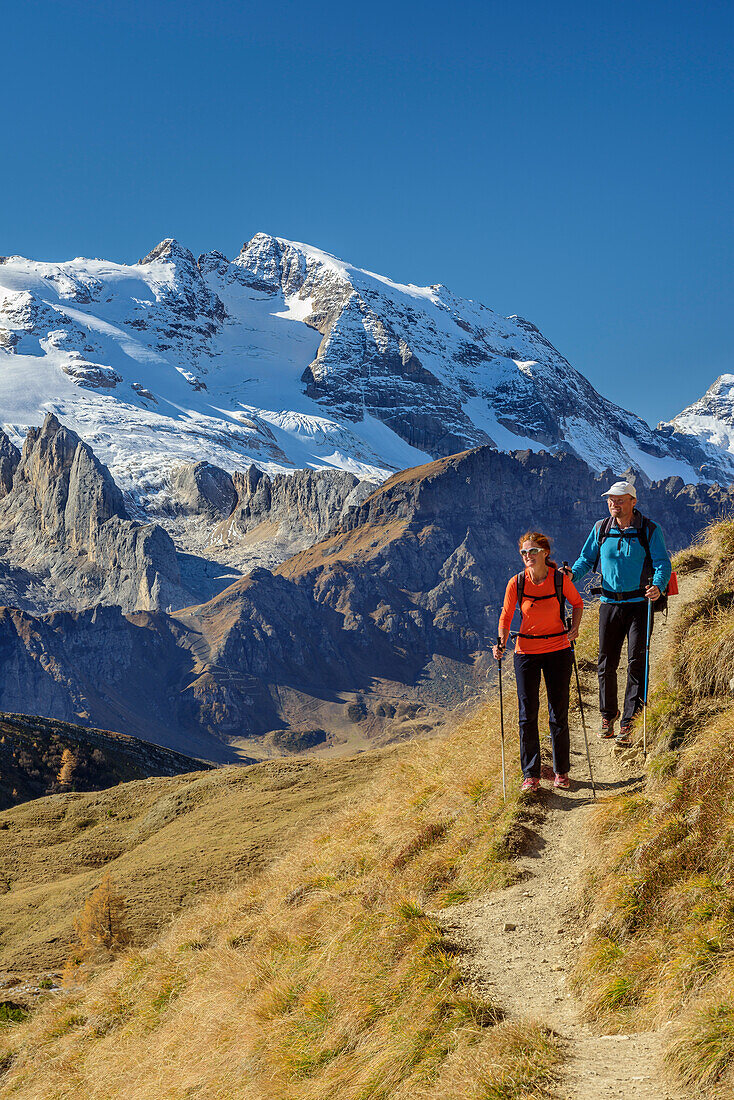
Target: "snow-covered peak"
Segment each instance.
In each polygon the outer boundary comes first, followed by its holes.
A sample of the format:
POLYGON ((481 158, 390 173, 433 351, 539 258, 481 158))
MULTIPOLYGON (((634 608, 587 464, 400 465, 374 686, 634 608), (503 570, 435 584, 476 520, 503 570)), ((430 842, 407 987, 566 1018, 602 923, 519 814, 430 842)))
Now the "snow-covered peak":
MULTIPOLYGON (((485 443, 506 450, 523 448, 571 451, 597 469, 635 470, 652 479, 678 474, 686 481, 727 477, 729 442, 690 445, 678 422, 657 431, 605 398, 522 316, 503 318, 481 303, 460 298, 440 284, 424 287, 399 282, 345 262, 312 246, 257 232, 231 263, 223 253, 212 250, 196 259, 182 243, 167 237, 136 265, 78 258, 57 265, 10 257, 0 264, 0 420, 15 443, 50 410, 91 444, 129 495, 149 507, 165 507, 172 469, 177 463, 207 460, 232 472, 255 463, 269 474, 301 467, 347 469, 362 477, 381 478, 392 470, 485 443)), ((701 401, 718 402, 716 420, 726 423, 724 379, 701 401)))
POLYGON ((168 238, 163 240, 143 258, 138 261, 139 265, 143 266, 160 261, 166 261, 176 264, 195 267, 196 263, 194 256, 188 249, 173 238, 168 238))
MULTIPOLYGON (((680 427, 694 417, 707 418, 713 431, 723 430, 724 434, 734 432, 734 374, 723 374, 717 378, 702 397, 673 418, 672 424, 680 427)), ((723 436, 717 441, 719 446, 724 445, 723 436)), ((731 441, 726 444, 728 450, 731 441)))
POLYGON ((686 450, 697 459, 707 479, 725 482, 734 480, 734 374, 722 374, 709 388, 702 397, 681 412, 669 422, 658 425, 658 431, 666 436, 682 450, 686 450))

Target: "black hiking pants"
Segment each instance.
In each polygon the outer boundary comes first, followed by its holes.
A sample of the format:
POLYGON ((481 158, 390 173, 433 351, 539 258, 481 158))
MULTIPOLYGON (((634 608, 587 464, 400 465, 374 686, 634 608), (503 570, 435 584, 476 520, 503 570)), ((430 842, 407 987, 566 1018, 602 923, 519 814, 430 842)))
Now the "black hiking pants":
POLYGON ((599 702, 602 717, 611 720, 616 717, 618 709, 618 695, 617 672, 620 661, 623 643, 627 638, 628 654, 627 681, 622 716, 622 723, 628 723, 643 706, 648 600, 625 604, 601 603, 599 618, 599 656, 598 660, 599 702))
POLYGON ((570 647, 549 653, 528 655, 514 653, 514 663, 519 709, 520 744, 522 772, 525 777, 541 778, 541 760, 538 721, 541 672, 545 681, 549 714, 549 724, 552 742, 554 767, 555 773, 568 774, 570 766, 570 739, 568 719, 569 689, 572 667, 572 656, 570 647))

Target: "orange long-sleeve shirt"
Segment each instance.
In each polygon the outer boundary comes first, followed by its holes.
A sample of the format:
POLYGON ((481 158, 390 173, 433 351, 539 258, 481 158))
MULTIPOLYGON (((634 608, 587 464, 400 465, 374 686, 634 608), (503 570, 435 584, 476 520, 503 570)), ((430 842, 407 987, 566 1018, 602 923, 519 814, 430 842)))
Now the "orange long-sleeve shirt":
MULTIPOLYGON (((526 569, 520 632, 525 635, 542 635, 557 634, 561 636, 546 638, 516 638, 515 652, 526 655, 552 652, 570 647, 568 638, 560 633, 566 625, 561 620, 559 603, 555 596, 553 568, 551 567, 545 580, 539 586, 533 583, 526 569), (551 599, 534 600, 527 598, 551 595, 551 599)), ((499 622, 500 631, 509 630, 517 604, 517 577, 513 576, 507 586, 499 622)), ((573 607, 583 607, 583 600, 569 577, 564 574, 563 583, 563 593, 568 603, 573 607)))

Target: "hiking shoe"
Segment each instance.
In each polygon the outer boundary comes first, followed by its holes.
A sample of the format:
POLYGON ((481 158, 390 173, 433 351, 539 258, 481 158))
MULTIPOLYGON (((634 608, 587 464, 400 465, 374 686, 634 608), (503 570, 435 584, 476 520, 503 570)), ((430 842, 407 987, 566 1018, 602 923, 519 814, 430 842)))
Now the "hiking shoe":
POLYGON ((615 724, 620 715, 619 710, 613 719, 608 719, 602 716, 601 724, 600 737, 604 739, 615 737, 615 724))
POLYGON ((525 777, 521 786, 521 791, 526 792, 537 792, 540 788, 540 781, 538 778, 530 777, 525 777))
POLYGON ((625 723, 623 722, 620 726, 619 732, 615 738, 615 743, 623 747, 629 747, 632 743, 631 739, 632 727, 632 722, 625 723))
POLYGON ((553 784, 554 788, 567 790, 570 786, 569 778, 568 774, 556 773, 554 779, 553 784))

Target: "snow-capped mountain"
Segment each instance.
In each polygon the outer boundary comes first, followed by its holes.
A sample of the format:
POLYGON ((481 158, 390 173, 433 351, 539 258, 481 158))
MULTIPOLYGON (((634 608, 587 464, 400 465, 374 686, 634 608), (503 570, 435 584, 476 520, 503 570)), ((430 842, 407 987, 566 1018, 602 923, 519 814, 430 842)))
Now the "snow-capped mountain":
POLYGON ((713 480, 725 480, 728 471, 729 480, 734 480, 734 374, 724 374, 718 378, 700 399, 689 406, 669 422, 658 425, 658 431, 668 436, 674 446, 682 453, 689 453, 695 465, 703 452, 705 456, 702 469, 703 475, 713 480))
POLYGON ((683 437, 678 426, 657 431, 604 398, 548 342, 533 325, 519 317, 502 318, 483 305, 455 296, 443 286, 405 286, 342 262, 313 247, 258 233, 232 262, 216 251, 198 259, 174 240, 165 240, 135 266, 81 258, 58 264, 8 257, 0 262, 0 422, 16 444, 48 411, 56 414, 91 445, 127 495, 153 510, 165 506, 174 465, 205 459, 230 471, 255 463, 269 474, 305 467, 342 468, 378 481, 391 471, 487 442, 505 450, 521 448, 574 451, 594 469, 634 467, 651 479, 678 473, 685 481, 734 479, 734 460, 713 441, 683 437))

